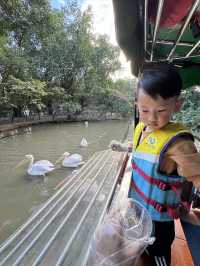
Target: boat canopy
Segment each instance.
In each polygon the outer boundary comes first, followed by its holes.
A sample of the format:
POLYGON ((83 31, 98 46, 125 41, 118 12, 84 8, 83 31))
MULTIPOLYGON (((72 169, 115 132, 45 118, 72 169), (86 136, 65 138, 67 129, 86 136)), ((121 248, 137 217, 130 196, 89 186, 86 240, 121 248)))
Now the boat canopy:
POLYGON ((144 66, 148 64, 163 63, 167 63, 172 64, 178 68, 183 78, 184 87, 200 84, 200 77, 199 73, 200 65, 200 52, 199 48, 200 42, 200 0, 184 0, 180 1, 168 0, 138 0, 134 1, 130 0, 113 0, 114 15, 117 40, 120 47, 123 51, 128 59, 131 63, 131 70, 133 75, 137 76, 144 66))

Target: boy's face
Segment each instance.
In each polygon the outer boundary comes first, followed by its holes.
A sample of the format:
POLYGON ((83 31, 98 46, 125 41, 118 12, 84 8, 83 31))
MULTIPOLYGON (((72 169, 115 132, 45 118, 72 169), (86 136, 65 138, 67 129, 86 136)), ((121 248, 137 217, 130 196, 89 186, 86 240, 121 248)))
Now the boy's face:
POLYGON ((164 126, 170 121, 173 114, 175 112, 179 110, 182 104, 182 101, 177 99, 177 97, 172 97, 167 99, 163 99, 163 98, 159 96, 155 99, 154 99, 150 96, 144 92, 144 90, 140 88, 138 91, 137 104, 139 112, 140 117, 140 121, 142 121, 145 125, 147 127, 146 130, 150 132, 155 130, 160 129, 164 126))

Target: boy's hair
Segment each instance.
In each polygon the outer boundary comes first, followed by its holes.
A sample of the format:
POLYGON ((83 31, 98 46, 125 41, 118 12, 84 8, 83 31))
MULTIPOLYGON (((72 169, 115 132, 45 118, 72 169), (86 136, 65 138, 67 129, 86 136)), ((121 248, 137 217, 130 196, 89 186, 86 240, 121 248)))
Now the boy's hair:
POLYGON ((159 65, 150 67, 144 69, 142 74, 139 79, 138 86, 138 90, 142 89, 149 95, 153 98, 155 99, 159 96, 160 96, 165 99, 176 96, 179 96, 181 92, 182 86, 182 80, 179 74, 172 66, 168 65, 159 65))

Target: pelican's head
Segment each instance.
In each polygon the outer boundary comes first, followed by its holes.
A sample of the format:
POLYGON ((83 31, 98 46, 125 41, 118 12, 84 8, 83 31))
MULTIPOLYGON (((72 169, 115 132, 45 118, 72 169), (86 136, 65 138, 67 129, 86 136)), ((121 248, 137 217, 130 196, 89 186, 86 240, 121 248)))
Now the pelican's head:
POLYGON ((16 167, 14 168, 17 168, 27 163, 27 162, 31 162, 32 160, 32 163, 34 159, 33 155, 29 154, 27 155, 25 155, 25 159, 24 159, 18 163, 16 167))
POLYGON ((71 154, 68 152, 64 152, 62 156, 65 158, 69 156, 71 154))
POLYGON ((55 165, 59 163, 65 158, 69 156, 71 154, 68 152, 64 152, 57 160, 55 163, 55 165))
POLYGON ((33 160, 33 155, 29 154, 28 154, 26 155, 25 156, 25 157, 28 161, 33 160))

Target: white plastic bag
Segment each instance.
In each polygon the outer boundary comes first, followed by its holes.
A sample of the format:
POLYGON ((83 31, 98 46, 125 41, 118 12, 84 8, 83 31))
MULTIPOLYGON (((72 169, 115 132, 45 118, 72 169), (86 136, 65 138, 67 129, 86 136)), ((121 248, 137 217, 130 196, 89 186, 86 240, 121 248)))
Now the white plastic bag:
POLYGON ((139 203, 128 198, 127 201, 124 201, 120 208, 113 211, 105 217, 103 221, 100 225, 96 230, 91 244, 90 251, 89 259, 87 265, 88 266, 133 266, 137 260, 148 244, 152 244, 154 240, 151 236, 152 228, 152 222, 147 210, 142 207, 139 203))

